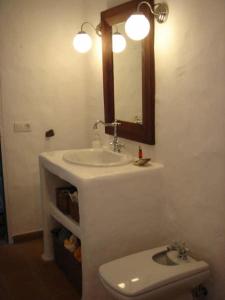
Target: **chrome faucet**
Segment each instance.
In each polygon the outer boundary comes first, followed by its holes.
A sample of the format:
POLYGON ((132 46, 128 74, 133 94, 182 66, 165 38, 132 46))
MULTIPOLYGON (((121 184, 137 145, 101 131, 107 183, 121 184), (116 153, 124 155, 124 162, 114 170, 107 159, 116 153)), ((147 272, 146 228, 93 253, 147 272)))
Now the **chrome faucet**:
POLYGON ((186 247, 185 243, 173 242, 175 243, 173 243, 169 246, 167 248, 168 251, 174 250, 178 252, 178 258, 185 260, 189 259, 188 258, 188 253, 191 251, 187 248, 186 247))
POLYGON ((94 123, 93 128, 93 129, 97 129, 99 124, 101 124, 105 126, 106 127, 112 127, 114 128, 113 141, 110 143, 113 147, 113 151, 116 152, 121 152, 121 148, 124 147, 124 144, 121 144, 119 141, 119 139, 117 133, 117 129, 119 125, 121 125, 121 123, 119 123, 116 119, 114 122, 110 123, 106 123, 101 120, 98 120, 94 123))
POLYGON ((101 120, 98 120, 94 123, 93 128, 94 129, 98 129, 98 125, 101 124, 105 126, 106 127, 112 126, 112 123, 106 123, 101 120))

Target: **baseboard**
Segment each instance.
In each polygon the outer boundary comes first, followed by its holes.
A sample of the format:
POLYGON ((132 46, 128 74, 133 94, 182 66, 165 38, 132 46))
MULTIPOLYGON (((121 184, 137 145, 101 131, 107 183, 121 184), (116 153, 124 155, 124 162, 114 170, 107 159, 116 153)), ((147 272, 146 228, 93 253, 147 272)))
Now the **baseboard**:
POLYGON ((42 238, 43 236, 43 231, 41 230, 39 231, 31 232, 23 234, 16 235, 12 237, 15 244, 24 242, 33 240, 42 238))

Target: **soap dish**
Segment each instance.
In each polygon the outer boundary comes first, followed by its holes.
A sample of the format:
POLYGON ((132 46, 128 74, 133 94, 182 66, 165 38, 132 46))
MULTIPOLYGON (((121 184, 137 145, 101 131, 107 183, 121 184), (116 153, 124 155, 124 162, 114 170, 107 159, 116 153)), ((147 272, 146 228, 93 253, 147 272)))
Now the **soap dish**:
POLYGON ((149 165, 149 160, 150 162, 151 158, 141 158, 134 162, 134 165, 139 166, 145 166, 149 165))

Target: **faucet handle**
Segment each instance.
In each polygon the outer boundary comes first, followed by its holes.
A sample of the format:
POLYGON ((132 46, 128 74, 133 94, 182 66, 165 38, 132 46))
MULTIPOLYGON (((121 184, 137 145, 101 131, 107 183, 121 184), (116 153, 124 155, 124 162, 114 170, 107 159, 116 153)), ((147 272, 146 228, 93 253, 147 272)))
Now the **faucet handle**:
POLYGON ((186 248, 186 246, 185 242, 175 241, 173 241, 172 244, 167 247, 168 248, 172 250, 176 250, 186 248))
POLYGON ((113 126, 120 126, 121 124, 121 122, 118 122, 115 118, 115 121, 111 123, 113 126))
POLYGON ((190 249, 186 247, 186 245, 184 241, 180 246, 178 250, 178 257, 184 260, 187 260, 188 256, 188 254, 190 251, 190 249))
POLYGON ((179 249, 180 245, 178 241, 173 241, 171 245, 167 246, 167 249, 168 251, 177 250, 179 249))
POLYGON ((118 143, 117 146, 118 152, 121 152, 121 149, 124 148, 125 148, 125 144, 121 143, 118 143))
POLYGON ((103 124, 104 126, 104 122, 103 121, 98 119, 99 120, 95 120, 97 121, 93 124, 93 128, 94 130, 98 129, 98 124, 103 124))

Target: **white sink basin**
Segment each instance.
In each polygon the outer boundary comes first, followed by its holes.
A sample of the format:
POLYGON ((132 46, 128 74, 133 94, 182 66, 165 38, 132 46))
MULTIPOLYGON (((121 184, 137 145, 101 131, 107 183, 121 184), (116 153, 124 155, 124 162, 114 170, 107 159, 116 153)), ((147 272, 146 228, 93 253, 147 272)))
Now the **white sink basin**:
POLYGON ((129 154, 123 153, 119 153, 104 149, 100 148, 101 149, 95 149, 89 148, 91 149, 79 149, 71 150, 67 152, 63 155, 63 159, 68 162, 70 163, 87 166, 99 167, 116 166, 128 164, 133 160, 133 157, 129 154))

